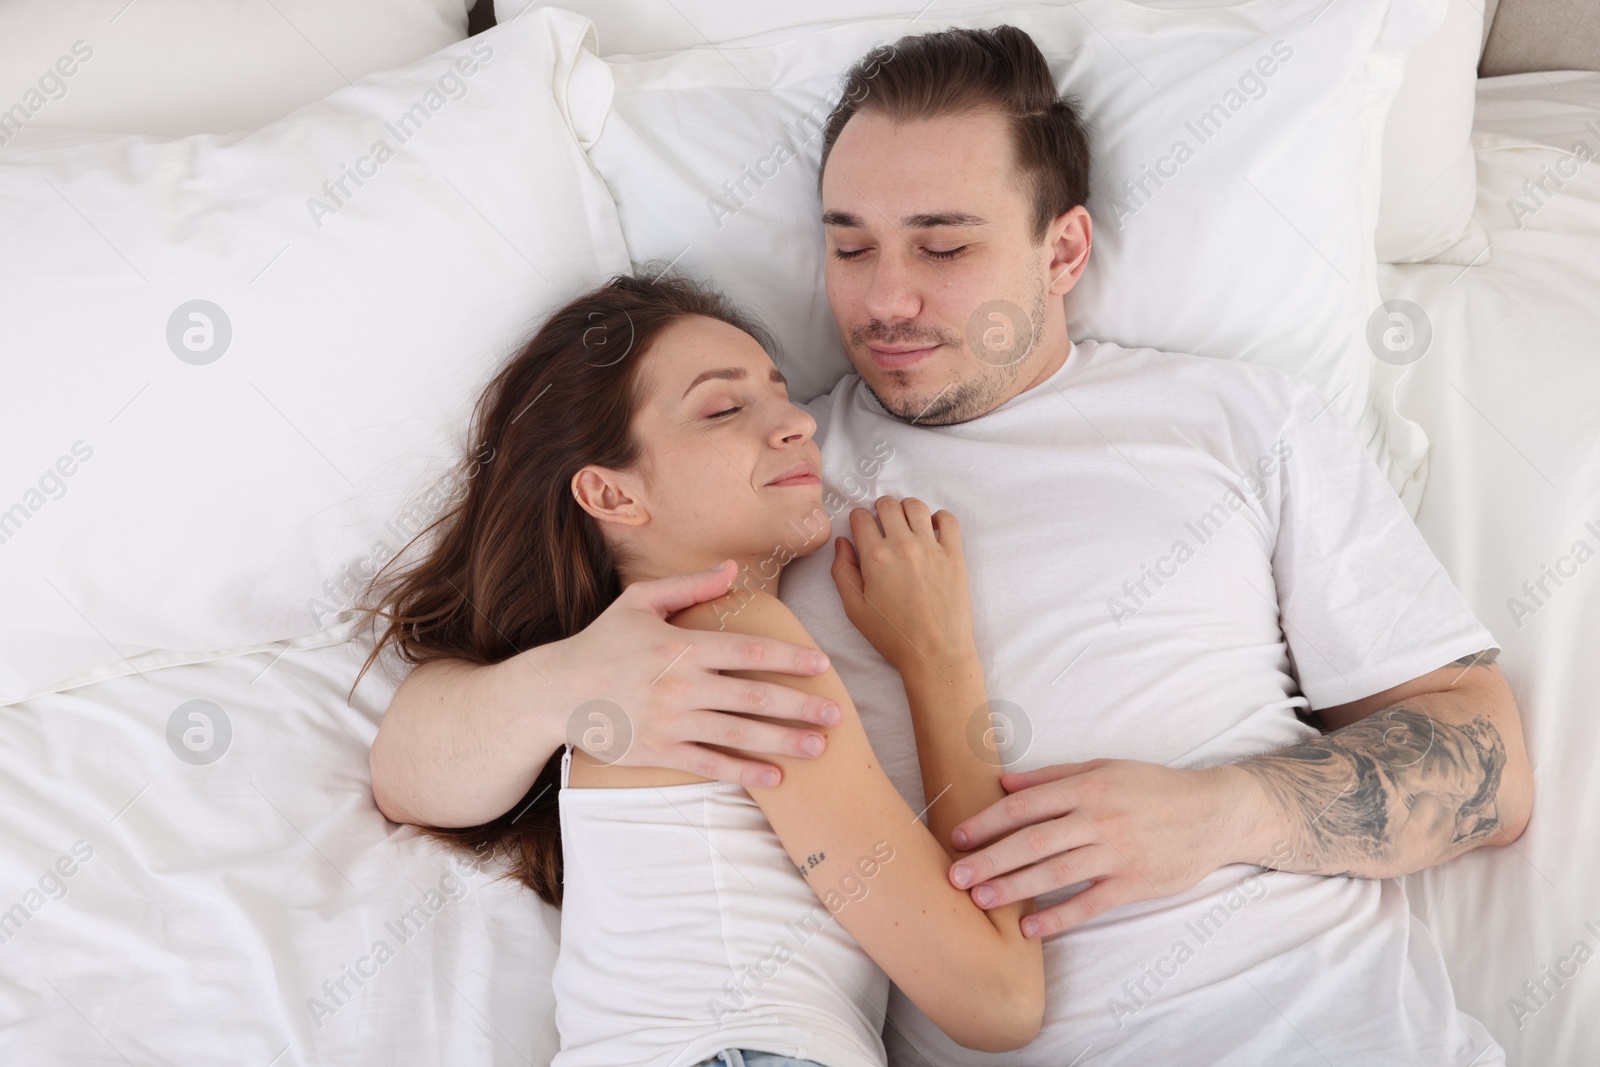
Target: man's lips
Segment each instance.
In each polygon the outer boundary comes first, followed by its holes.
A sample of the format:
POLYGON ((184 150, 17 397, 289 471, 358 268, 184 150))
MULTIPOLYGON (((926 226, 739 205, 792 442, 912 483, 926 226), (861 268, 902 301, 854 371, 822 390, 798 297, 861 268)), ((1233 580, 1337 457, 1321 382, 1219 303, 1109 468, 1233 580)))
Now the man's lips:
POLYGON ((810 463, 801 463, 791 468, 766 484, 770 487, 782 487, 820 485, 820 480, 810 463))
POLYGON ((868 345, 868 350, 874 362, 880 369, 889 370, 905 369, 930 357, 941 345, 936 344, 911 347, 905 346, 888 346, 868 345))

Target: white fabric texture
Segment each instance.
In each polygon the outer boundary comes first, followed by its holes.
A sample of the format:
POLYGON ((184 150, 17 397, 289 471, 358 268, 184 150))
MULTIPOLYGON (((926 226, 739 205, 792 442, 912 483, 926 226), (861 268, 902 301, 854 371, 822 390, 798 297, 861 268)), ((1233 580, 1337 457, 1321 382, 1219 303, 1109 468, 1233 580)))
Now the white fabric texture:
POLYGON ((1437 30, 1407 55, 1404 77, 1384 125, 1382 153, 1382 190, 1375 245, 1379 262, 1409 262, 1434 259, 1471 232, 1479 249, 1484 239, 1472 216, 1477 186, 1475 157, 1471 140, 1477 68, 1485 18, 1480 0, 1440 0, 1441 14, 1437 30))
POLYGON ((1089 210, 1095 221, 1093 264, 1067 301, 1071 335, 1254 362, 1293 371, 1328 395, 1410 506, 1421 495, 1426 442, 1375 384, 1367 324, 1378 303, 1372 242, 1378 213, 1381 132, 1418 24, 1392 15, 1388 0, 1360 0, 1329 5, 1318 0, 1172 8, 1090 0, 1069 8, 1021 5, 828 27, 781 31, 750 40, 651 57, 609 59, 616 83, 613 112, 589 154, 613 193, 633 261, 664 261, 715 279, 770 320, 787 353, 785 372, 801 400, 822 393, 849 369, 823 291, 823 255, 816 184, 821 133, 845 69, 875 45, 949 25, 1015 24, 1031 35, 1051 63, 1058 85, 1079 98, 1095 133, 1089 210))
POLYGON ((1536 792, 1530 826, 1513 847, 1477 850, 1452 863, 1406 878, 1408 896, 1442 945, 1462 1008, 1484 1020, 1515 1064, 1530 1066, 1590 1063, 1600 1045, 1600 912, 1599 799, 1595 769, 1600 763, 1600 686, 1595 685, 1595 655, 1600 637, 1600 363, 1594 357, 1600 314, 1600 73, 1551 72, 1485 79, 1479 84, 1476 132, 1479 189, 1475 216, 1493 244, 1493 260, 1472 269, 1424 264, 1387 267, 1381 277, 1385 297, 1412 300, 1431 321, 1433 344, 1401 382, 1399 401, 1436 442, 1435 464, 1417 522, 1474 609, 1505 645, 1499 662, 1520 706, 1536 792), (1543 190, 1530 195, 1525 183, 1542 183, 1543 190))
POLYGON ((181 658, 319 634, 340 623, 362 581, 446 507, 454 486, 433 486, 462 455, 469 407, 497 366, 551 309, 628 264, 612 201, 582 152, 603 118, 610 88, 605 66, 589 52, 589 22, 569 13, 546 10, 454 45, 411 67, 372 76, 253 134, 172 139, 74 136, 0 151, 0 322, 6 323, 5 388, 0 397, 0 704, 100 674, 144 668, 141 654, 181 658))
MULTIPOLYGON (((954 427, 912 427, 889 417, 853 376, 815 404, 833 532, 848 535, 848 500, 916 496, 962 521, 978 645, 990 701, 1001 703, 1017 734, 1017 771, 1105 756, 1184 767, 1205 766, 1316 735, 1294 711, 1336 705, 1392 687, 1496 643, 1465 605, 1380 473, 1316 391, 1271 368, 1081 340, 1056 375, 983 417, 954 427), (859 459, 884 453, 893 455, 868 476, 859 459)), ((1188 1065, 1287 1062, 1478 1065, 1500 1062, 1482 1025, 1456 1011, 1438 950, 1392 881, 1304 876, 1239 864, 1222 868, 1183 895, 1119 908, 1046 942, 1047 1031, 1024 1051, 988 1058, 960 1050, 896 992, 885 1037, 893 1063, 1038 1065, 1182 1062, 1188 1065)), ((779 592, 830 657, 858 707, 879 761, 909 803, 922 795, 913 735, 900 678, 845 619, 825 551, 790 564, 779 592)), ((1066 889, 1040 898, 1041 908, 1072 895, 1066 889)))
POLYGON ((754 1049, 840 1067, 882 1067, 886 1061, 881 1031, 889 980, 801 877, 759 806, 740 785, 717 782, 638 788, 573 788, 568 785, 571 745, 563 755, 559 800, 564 866, 560 952, 552 978, 562 1049, 550 1067, 685 1067, 727 1048, 754 1049))
POLYGON ((346 700, 368 646, 355 642, 312 651, 259 653, 115 678, 0 710, 0 1021, 0 1062, 21 1067, 124 1067, 128 1064, 439 1065, 512 1067, 548 1063, 557 1049, 549 977, 556 956, 558 913, 492 869, 385 821, 372 802, 366 754, 399 678, 374 669, 346 700))
POLYGON ((280 0, 265 3, 207 0, 9 0, 0 6, 0 109, 0 145, 21 129, 56 128, 165 136, 254 130, 371 73, 404 66, 466 37, 469 6, 464 0, 280 0))

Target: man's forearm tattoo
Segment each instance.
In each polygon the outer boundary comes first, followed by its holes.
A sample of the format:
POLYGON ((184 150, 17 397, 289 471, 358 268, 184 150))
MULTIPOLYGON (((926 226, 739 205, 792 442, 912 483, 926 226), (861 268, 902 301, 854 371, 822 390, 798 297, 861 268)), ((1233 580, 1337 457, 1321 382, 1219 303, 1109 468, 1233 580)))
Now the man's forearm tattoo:
MULTIPOLYGON (((1380 875, 1402 855, 1438 862, 1492 835, 1500 826, 1496 798, 1507 757, 1503 740, 1490 719, 1480 715, 1465 723, 1439 722, 1415 705, 1403 702, 1332 733, 1238 763, 1253 774, 1289 817, 1294 870, 1380 875)), ((1492 651, 1459 662, 1463 666, 1488 665, 1494 658, 1492 651)))

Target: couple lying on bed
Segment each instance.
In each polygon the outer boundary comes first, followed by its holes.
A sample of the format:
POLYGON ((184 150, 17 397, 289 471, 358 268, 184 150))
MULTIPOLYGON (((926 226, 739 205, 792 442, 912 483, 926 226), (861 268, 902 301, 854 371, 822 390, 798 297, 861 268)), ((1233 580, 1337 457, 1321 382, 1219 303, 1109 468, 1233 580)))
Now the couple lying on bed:
POLYGON ((1089 263, 1088 137, 1030 38, 1007 28, 909 37, 853 69, 825 132, 821 185, 828 299, 856 373, 804 410, 792 404, 763 332, 719 295, 676 276, 620 278, 562 308, 491 384, 474 417, 471 477, 425 560, 386 586, 384 640, 417 666, 395 697, 372 750, 375 796, 387 816, 434 827, 503 864, 564 913, 554 985, 562 1064, 755 1064, 1420 1063, 1484 1067, 1504 1060, 1482 1025, 1457 1010, 1439 952, 1394 878, 1520 834, 1532 796, 1516 708, 1494 662, 1494 640, 1467 609, 1375 466, 1317 393, 1278 371, 1067 337, 1064 299, 1089 263))

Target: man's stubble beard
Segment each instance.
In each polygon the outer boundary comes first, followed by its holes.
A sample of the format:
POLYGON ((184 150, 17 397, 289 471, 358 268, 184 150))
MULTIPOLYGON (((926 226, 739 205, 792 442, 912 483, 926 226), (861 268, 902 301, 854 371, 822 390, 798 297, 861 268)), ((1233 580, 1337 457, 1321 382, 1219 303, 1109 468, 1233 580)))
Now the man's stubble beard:
MULTIPOLYGON (((1000 398, 1010 391, 1035 350, 1044 322, 1047 305, 1047 288, 1043 274, 1036 276, 1032 306, 1028 311, 1033 339, 1026 351, 1004 366, 986 363, 967 347, 965 336, 961 339, 960 348, 964 356, 980 368, 977 376, 963 379, 937 393, 905 395, 892 404, 862 377, 868 391, 891 416, 906 423, 929 426, 955 425, 976 419, 998 407, 1000 398)), ((887 371, 890 381, 908 377, 904 371, 887 371)))

